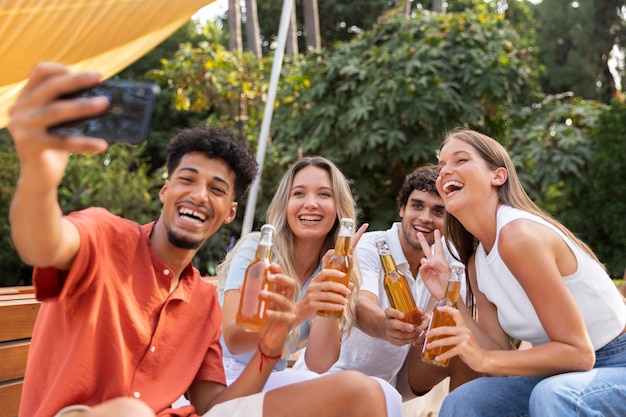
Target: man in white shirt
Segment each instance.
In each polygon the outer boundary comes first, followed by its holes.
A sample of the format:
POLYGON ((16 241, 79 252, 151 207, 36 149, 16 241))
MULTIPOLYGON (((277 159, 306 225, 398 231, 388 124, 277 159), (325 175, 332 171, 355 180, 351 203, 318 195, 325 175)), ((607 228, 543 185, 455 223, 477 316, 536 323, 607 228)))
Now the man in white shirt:
MULTIPOLYGON (((451 376, 451 389, 478 376, 458 358, 454 358, 446 369, 415 360, 411 361, 412 375, 420 375, 411 381, 398 381, 398 375, 412 347, 421 351, 423 340, 423 331, 429 320, 416 328, 401 320, 403 313, 391 307, 383 286, 384 271, 375 243, 380 238, 385 238, 399 271, 406 276, 418 307, 430 314, 444 293, 440 283, 426 283, 421 280, 418 273, 420 261, 424 256, 417 234, 422 233, 430 245, 434 244, 436 230, 443 231, 445 206, 434 185, 439 172, 435 166, 423 166, 407 175, 396 199, 398 205, 401 222, 395 222, 389 230, 368 232, 362 236, 356 248, 356 253, 360 265, 362 280, 357 307, 358 321, 357 326, 343 336, 340 357, 328 372, 353 369, 387 380, 394 386, 408 386, 417 395, 423 395, 447 376, 451 376)), ((457 261, 444 248, 446 259, 449 265, 457 261)), ((465 283, 462 282, 461 295, 465 295, 465 283)), ((302 366, 302 354, 298 366, 302 366)))

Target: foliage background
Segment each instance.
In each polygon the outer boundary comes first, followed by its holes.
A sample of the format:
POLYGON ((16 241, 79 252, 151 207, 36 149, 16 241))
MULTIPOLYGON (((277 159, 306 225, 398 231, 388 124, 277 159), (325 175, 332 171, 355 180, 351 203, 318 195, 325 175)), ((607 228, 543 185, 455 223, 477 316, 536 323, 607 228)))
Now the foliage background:
POLYGON ((527 102, 527 92, 532 83, 528 57, 524 49, 517 48, 518 36, 507 21, 494 14, 469 12, 453 14, 440 14, 424 11, 409 19, 394 13, 385 16, 371 29, 332 50, 308 55, 304 67, 306 87, 292 83, 286 85, 283 99, 289 101, 276 109, 272 156, 281 156, 276 162, 283 165, 296 159, 299 153, 322 154, 337 163, 348 177, 354 179, 354 192, 364 220, 369 221, 373 229, 385 228, 396 217, 395 196, 407 173, 417 166, 436 162, 436 148, 447 131, 458 126, 472 127, 500 138, 506 130, 510 113, 515 103, 527 102))
MULTIPOLYGON (((289 164, 302 155, 321 154, 336 162, 350 179, 362 218, 374 229, 385 228, 398 217, 394 197, 403 178, 417 165, 435 162, 437 145, 446 131, 457 126, 473 127, 495 137, 508 148, 527 190, 538 204, 581 236, 595 250, 615 278, 622 276, 626 262, 626 187, 623 183, 626 109, 619 100, 610 101, 603 88, 582 94, 592 77, 601 88, 607 44, 620 42, 624 26, 610 1, 599 1, 593 15, 593 34, 580 28, 561 31, 563 35, 575 32, 573 53, 597 45, 585 80, 553 70, 555 57, 549 48, 560 40, 559 34, 545 30, 563 17, 523 1, 502 2, 473 0, 451 2, 448 15, 434 15, 427 11, 429 2, 416 2, 412 18, 403 17, 387 2, 368 1, 351 13, 343 4, 319 1, 328 8, 322 33, 325 49, 285 58, 255 216, 255 228, 262 224, 265 210, 281 176, 289 164)), ((162 92, 148 142, 137 149, 114 144, 104 156, 73 157, 60 190, 61 207, 67 212, 96 204, 142 223, 155 219, 161 207, 156 194, 163 183, 164 143, 177 129, 205 122, 227 128, 256 149, 271 65, 271 56, 257 60, 250 52, 236 53, 226 50, 227 34, 212 22, 199 26, 191 22, 156 49, 120 74, 119 78, 151 78, 160 83, 162 92)), ((22 264, 11 245, 7 211, 20 168, 7 131, 0 129, 0 285, 29 284, 30 268, 22 264)), ((246 203, 241 201, 237 219, 214 235, 193 260, 203 273, 212 273, 232 238, 238 238, 246 203)), ((272 2, 259 3, 259 16, 271 49, 272 26, 278 21, 264 10, 272 2)), ((549 0, 555 10, 572 2, 549 0)))

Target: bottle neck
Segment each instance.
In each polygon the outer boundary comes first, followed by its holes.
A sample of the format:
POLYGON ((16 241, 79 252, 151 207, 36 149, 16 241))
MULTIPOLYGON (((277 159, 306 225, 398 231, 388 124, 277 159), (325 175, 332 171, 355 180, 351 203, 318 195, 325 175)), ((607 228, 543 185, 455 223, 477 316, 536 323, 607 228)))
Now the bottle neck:
POLYGON ((381 262, 382 263, 385 274, 387 274, 398 269, 393 258, 390 254, 380 254, 381 262))
POLYGON ((272 255, 272 246, 270 245, 261 244, 257 246, 256 254, 256 258, 259 259, 271 259, 272 255))
POLYGON ((335 254, 339 254, 342 255, 347 256, 350 254, 351 244, 351 236, 344 236, 340 235, 337 239, 336 241, 334 251, 335 249, 335 254))
POLYGON ((457 302, 459 297, 460 291, 460 281, 455 279, 452 279, 448 281, 446 289, 444 294, 444 298, 450 300, 453 304, 457 302))

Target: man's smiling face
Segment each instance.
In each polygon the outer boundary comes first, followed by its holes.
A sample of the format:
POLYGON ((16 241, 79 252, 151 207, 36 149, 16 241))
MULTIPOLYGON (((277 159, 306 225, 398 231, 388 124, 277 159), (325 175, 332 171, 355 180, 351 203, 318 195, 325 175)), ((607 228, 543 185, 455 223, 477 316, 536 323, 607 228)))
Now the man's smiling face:
POLYGON ((223 224, 232 222, 236 214, 237 204, 234 200, 234 193, 235 175, 228 164, 221 159, 207 158, 203 153, 193 152, 182 157, 181 162, 161 190, 160 195, 163 206, 163 211, 160 219, 164 222, 169 241, 173 246, 184 249, 197 249, 223 224))
POLYGON ((400 216, 402 219, 402 236, 404 241, 410 246, 421 251, 421 246, 417 237, 418 232, 422 232, 430 246, 434 243, 434 231, 437 229, 443 233, 445 209, 444 203, 440 196, 432 192, 421 191, 416 189, 410 193, 407 203, 400 211, 400 216))

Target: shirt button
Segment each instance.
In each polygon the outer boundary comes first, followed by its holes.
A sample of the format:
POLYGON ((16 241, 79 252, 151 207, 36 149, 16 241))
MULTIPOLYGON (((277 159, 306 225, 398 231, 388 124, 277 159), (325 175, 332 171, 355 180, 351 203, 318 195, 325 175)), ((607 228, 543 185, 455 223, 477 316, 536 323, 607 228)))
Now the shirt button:
POLYGON ((137 392, 137 391, 133 393, 133 396, 138 399, 138 398, 142 397, 141 396, 140 392, 137 392))
POLYGON ((167 276, 168 275, 170 274, 170 270, 169 269, 165 269, 163 272, 163 274, 167 276))
POLYGON ((150 350, 153 354, 155 352, 156 348, 155 346, 151 346, 150 350))

